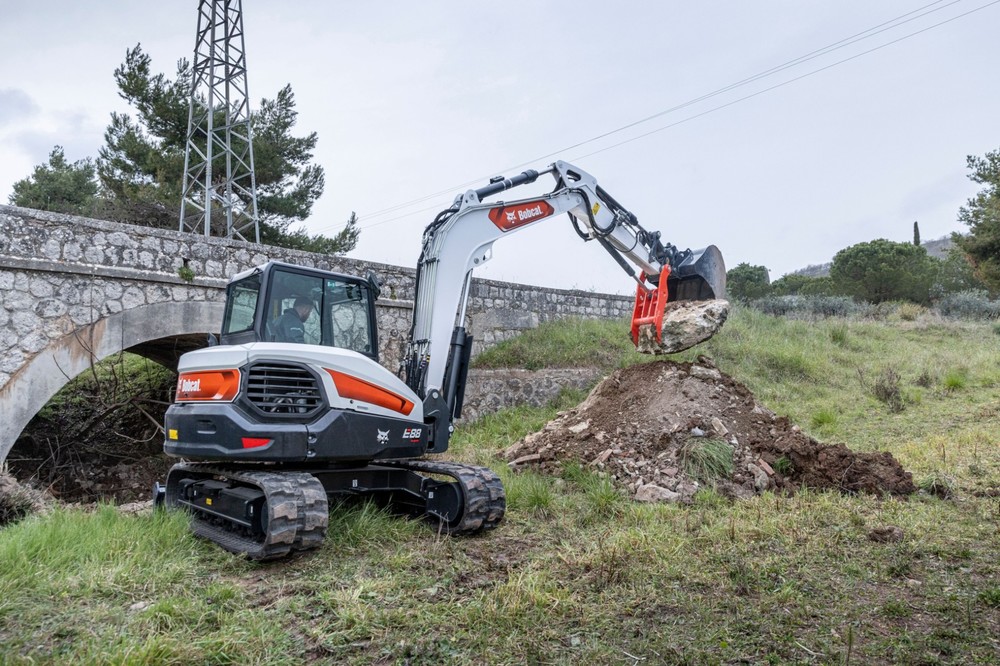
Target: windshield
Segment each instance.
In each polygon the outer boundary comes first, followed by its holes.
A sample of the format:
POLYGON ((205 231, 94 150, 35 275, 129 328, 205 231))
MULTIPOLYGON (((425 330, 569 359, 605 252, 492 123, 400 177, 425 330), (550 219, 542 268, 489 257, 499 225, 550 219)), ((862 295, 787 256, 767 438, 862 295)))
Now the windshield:
POLYGON ((370 355, 374 355, 373 334, 370 318, 369 289, 362 283, 343 279, 276 270, 272 274, 271 285, 264 315, 264 333, 260 338, 266 341, 312 344, 344 348, 370 355))

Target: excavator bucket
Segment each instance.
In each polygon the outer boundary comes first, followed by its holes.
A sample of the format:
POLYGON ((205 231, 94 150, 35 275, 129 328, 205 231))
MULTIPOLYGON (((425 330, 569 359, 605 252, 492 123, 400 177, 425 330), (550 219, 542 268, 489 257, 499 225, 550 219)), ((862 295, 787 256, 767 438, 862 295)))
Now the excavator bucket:
POLYGON ((711 245, 705 248, 695 251, 669 274, 667 285, 669 295, 668 302, 685 301, 702 301, 716 299, 725 299, 726 270, 721 252, 716 246, 711 245))
POLYGON ((657 288, 651 289, 640 283, 647 278, 644 273, 637 289, 631 331, 633 342, 641 353, 662 354, 682 351, 708 339, 719 330, 727 317, 729 308, 725 298, 726 271, 721 253, 715 245, 693 252, 675 268, 665 267, 660 274, 657 288))

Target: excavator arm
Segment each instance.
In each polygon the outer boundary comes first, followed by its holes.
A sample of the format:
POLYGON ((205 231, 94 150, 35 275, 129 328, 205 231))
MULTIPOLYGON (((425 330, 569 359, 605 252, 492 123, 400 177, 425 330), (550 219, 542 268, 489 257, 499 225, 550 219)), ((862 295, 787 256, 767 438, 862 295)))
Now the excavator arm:
POLYGON ((497 178, 484 187, 464 192, 425 229, 417 272, 416 298, 409 342, 402 369, 407 384, 425 400, 425 414, 449 423, 460 411, 471 340, 463 327, 473 271, 491 259, 493 243, 498 239, 566 213, 578 235, 585 241, 597 241, 637 283, 637 295, 633 321, 633 342, 638 342, 638 326, 652 323, 659 340, 663 309, 668 300, 706 300, 724 297, 725 270, 720 251, 713 245, 700 251, 682 250, 660 240, 660 233, 643 229, 636 217, 599 186, 593 175, 559 160, 540 173, 531 169, 509 179, 497 178), (530 199, 484 203, 485 198, 534 181, 546 172, 555 178, 554 190, 530 199))

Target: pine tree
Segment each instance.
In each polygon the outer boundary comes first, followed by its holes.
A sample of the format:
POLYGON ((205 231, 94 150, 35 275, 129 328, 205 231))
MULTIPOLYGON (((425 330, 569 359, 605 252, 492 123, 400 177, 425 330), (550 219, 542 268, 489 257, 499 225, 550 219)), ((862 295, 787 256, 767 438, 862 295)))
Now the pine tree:
POLYGON ((89 215, 93 214, 98 190, 93 162, 89 158, 77 161, 71 164, 67 162, 63 148, 57 144, 50 153, 48 163, 36 166, 31 176, 16 182, 13 186, 13 191, 8 200, 10 204, 34 209, 65 213, 89 215))
MULTIPOLYGON (((133 108, 136 114, 113 113, 97 163, 97 170, 106 200, 106 217, 124 222, 175 229, 178 225, 185 152, 191 79, 191 64, 185 59, 179 60, 175 79, 152 73, 150 57, 138 46, 127 51, 125 62, 113 72, 121 95, 133 108)), ((273 99, 263 99, 257 110, 250 112, 262 243, 326 253, 343 253, 351 250, 357 244, 358 230, 353 214, 346 228, 332 237, 312 235, 301 229, 292 231, 289 226, 308 217, 315 202, 322 194, 325 186, 323 167, 311 162, 318 137, 315 132, 299 138, 291 133, 298 118, 291 86, 286 84, 273 99)))

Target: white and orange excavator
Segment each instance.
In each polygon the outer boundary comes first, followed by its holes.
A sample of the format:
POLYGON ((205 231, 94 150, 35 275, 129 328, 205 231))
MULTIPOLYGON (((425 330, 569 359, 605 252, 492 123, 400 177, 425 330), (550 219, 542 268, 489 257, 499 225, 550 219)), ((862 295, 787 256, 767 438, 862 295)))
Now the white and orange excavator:
POLYGON ((166 453, 186 460, 171 467, 165 485, 153 488, 157 504, 190 510, 193 531, 228 550, 260 561, 319 546, 326 532, 330 499, 367 497, 398 512, 429 519, 445 534, 471 534, 497 527, 505 513, 505 493, 499 477, 488 468, 424 458, 445 451, 462 406, 472 338, 465 327, 472 272, 491 258, 494 241, 567 212, 577 234, 585 241, 597 241, 638 283, 631 335, 637 344, 642 326, 659 338, 667 302, 724 298, 725 268, 717 247, 681 251, 646 229, 585 171, 559 160, 540 173, 532 170, 463 193, 426 228, 417 268, 413 320, 399 377, 379 364, 375 304, 380 288, 375 276, 356 277, 273 261, 231 278, 219 344, 185 354, 180 360, 176 396, 165 417, 166 453), (543 173, 555 178, 554 190, 530 199, 486 202, 487 198, 536 180, 543 173))

